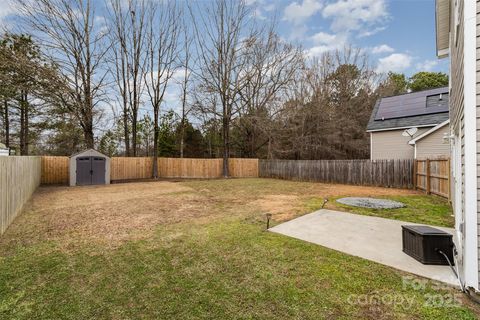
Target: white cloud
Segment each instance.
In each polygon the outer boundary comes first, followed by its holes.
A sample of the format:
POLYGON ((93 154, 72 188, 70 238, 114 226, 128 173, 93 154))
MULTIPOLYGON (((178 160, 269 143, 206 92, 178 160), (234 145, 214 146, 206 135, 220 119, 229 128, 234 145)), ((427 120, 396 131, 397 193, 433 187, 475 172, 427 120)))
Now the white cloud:
POLYGON ((439 61, 437 60, 426 60, 421 63, 419 63, 416 65, 416 69, 420 71, 430 71, 432 70, 438 65, 439 61))
POLYGON ((265 11, 269 12, 274 10, 275 9, 275 5, 274 3, 270 3, 269 5, 268 1, 264 0, 245 0, 245 5, 248 6, 255 6, 260 8, 265 11))
POLYGON ((265 16, 264 12, 268 12, 272 11, 275 7, 275 5, 273 4, 267 4, 267 0, 245 0, 245 5, 247 6, 251 6, 252 8, 252 16, 255 18, 262 20, 266 20, 268 16, 265 16))
MULTIPOLYGON (((331 20, 330 29, 330 33, 320 32, 309 38, 314 44, 306 53, 311 56, 317 56, 327 51, 343 48, 347 43, 352 42, 352 37, 356 36, 357 38, 366 37, 385 29, 384 23, 387 21, 388 16, 387 7, 384 0, 336 0, 326 5, 322 10, 322 16, 327 19, 331 20)), ((394 49, 385 44, 372 48, 372 53, 376 54, 383 53, 393 53, 394 49)), ((290 7, 299 6, 297 2, 290 4, 290 7)), ((308 10, 312 14, 313 10, 308 10)), ((303 21, 298 19, 295 21, 303 21)))
POLYGON ((253 11, 253 17, 254 17, 261 20, 266 20, 267 18, 267 17, 263 15, 262 10, 258 8, 255 8, 253 11))
POLYGON ((275 4, 270 4, 265 6, 264 5, 264 10, 268 12, 273 11, 275 8, 275 4))
POLYGON ((366 27, 372 28, 375 24, 384 22, 388 16, 386 4, 384 0, 339 0, 330 4, 329 4, 324 8, 322 13, 323 17, 333 19, 331 26, 333 32, 361 30, 366 27))
POLYGON ((307 50, 307 55, 312 56, 318 56, 325 52, 337 49, 341 49, 347 42, 348 37, 347 34, 332 34, 323 32, 319 32, 311 37, 312 43, 313 41, 314 46, 307 50))
POLYGON ((308 31, 309 30, 307 26, 305 25, 294 25, 296 26, 292 26, 292 28, 288 37, 289 40, 292 41, 298 40, 302 40, 302 41, 306 39, 306 34, 308 31))
POLYGON ((402 53, 393 53, 386 57, 380 58, 377 67, 377 72, 383 73, 388 71, 397 72, 402 72, 411 66, 412 62, 412 58, 410 55, 402 53))
POLYGON ((360 38, 368 37, 386 29, 386 27, 384 26, 380 26, 382 27, 370 28, 371 29, 361 31, 358 35, 359 39, 360 38))
POLYGON ((316 46, 312 47, 306 51, 307 56, 312 57, 318 57, 322 55, 324 53, 335 49, 334 47, 323 45, 319 45, 321 46, 316 46))
POLYGON ((381 44, 383 45, 379 45, 372 48, 371 51, 373 54, 390 53, 395 51, 393 48, 385 44, 381 44))
MULTIPOLYGON (((184 68, 180 68, 180 69, 175 70, 172 76, 172 78, 173 82, 180 83, 182 83, 184 80, 185 74, 185 70, 184 68)), ((187 70, 187 76, 190 75, 190 70, 187 70)))
POLYGON ((303 2, 301 3, 295 1, 290 4, 285 8, 284 13, 284 20, 292 22, 296 24, 300 24, 301 23, 321 10, 323 6, 321 2, 317 0, 303 0, 303 2))
POLYGON ((5 26, 8 18, 14 15, 19 14, 20 10, 19 5, 15 3, 11 0, 0 0, 0 26, 5 26))
POLYGON ((337 35, 323 32, 319 32, 311 37, 312 41, 315 43, 330 43, 334 41, 336 39, 337 35))

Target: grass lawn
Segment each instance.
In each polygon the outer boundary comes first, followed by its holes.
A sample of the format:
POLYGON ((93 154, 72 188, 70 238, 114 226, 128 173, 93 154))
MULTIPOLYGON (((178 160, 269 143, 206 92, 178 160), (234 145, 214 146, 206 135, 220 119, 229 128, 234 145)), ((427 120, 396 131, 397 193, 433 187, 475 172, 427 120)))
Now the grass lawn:
MULTIPOLYGON (((393 195, 389 196, 375 196, 378 198, 385 198, 401 202, 407 205, 403 208, 395 209, 372 209, 355 207, 342 204, 336 201, 339 197, 332 198, 326 207, 333 210, 347 211, 349 212, 363 215, 374 216, 417 223, 448 227, 454 227, 454 218, 452 208, 446 199, 437 196, 423 195, 393 195)), ((323 199, 314 198, 307 204, 313 209, 321 208, 321 204, 323 203, 323 199)))
MULTIPOLYGON (((379 264, 340 253, 326 248, 265 231, 265 213, 270 212, 276 224, 307 212, 318 205, 318 199, 346 196, 379 196, 409 201, 405 211, 389 217, 403 219, 419 212, 428 220, 430 208, 444 207, 445 203, 436 198, 420 196, 412 191, 319 184, 263 179, 136 183, 96 187, 56 187, 40 188, 23 214, 17 218, 0 240, 0 318, 5 319, 339 319, 476 319, 480 309, 456 290, 429 284, 419 290, 401 281, 407 274, 379 264)), ((443 221, 436 212, 429 221, 443 221)), ((338 206, 331 200, 329 206, 338 206)))

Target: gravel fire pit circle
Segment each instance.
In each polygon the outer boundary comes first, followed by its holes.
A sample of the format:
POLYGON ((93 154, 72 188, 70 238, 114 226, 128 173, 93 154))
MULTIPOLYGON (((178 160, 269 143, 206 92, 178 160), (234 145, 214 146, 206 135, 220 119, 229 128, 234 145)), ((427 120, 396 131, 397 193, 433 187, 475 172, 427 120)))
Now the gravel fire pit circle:
POLYGON ((394 209, 406 207, 403 203, 395 201, 384 199, 353 197, 346 197, 337 200, 337 202, 347 205, 351 206, 367 208, 376 209, 394 209))

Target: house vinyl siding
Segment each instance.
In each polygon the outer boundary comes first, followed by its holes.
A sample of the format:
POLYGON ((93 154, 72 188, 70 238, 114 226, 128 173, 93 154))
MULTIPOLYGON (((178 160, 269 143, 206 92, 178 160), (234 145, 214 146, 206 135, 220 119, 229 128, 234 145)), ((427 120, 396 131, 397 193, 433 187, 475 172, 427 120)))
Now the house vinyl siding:
MULTIPOLYGON (((456 260, 462 283, 468 291, 478 293, 480 286, 480 252, 479 248, 480 238, 480 152, 480 90, 480 0, 475 1, 467 0, 449 0, 450 11, 449 46, 450 65, 449 104, 450 130, 452 140, 452 182, 454 189, 452 200, 455 214, 455 221, 458 255, 456 260)), ((437 27, 437 37, 441 33, 446 31, 437 27)), ((438 0, 437 4, 446 5, 444 0, 438 0)), ((438 9, 436 14, 442 14, 438 9)))
MULTIPOLYGON (((414 159, 414 147, 408 143, 412 138, 402 136, 403 130, 392 130, 388 131, 371 132, 371 160, 394 159, 414 159)), ((433 127, 426 127, 424 128, 419 128, 417 132, 413 138, 418 136, 432 128, 433 127)))
MULTIPOLYGON (((480 102, 480 92, 479 88, 480 82, 480 1, 477 1, 476 6, 476 64, 475 62, 476 69, 476 146, 477 158, 476 156, 477 170, 477 230, 480 225, 480 202, 478 201, 480 198, 480 183, 478 182, 480 179, 480 152, 479 154, 480 146, 480 102)), ((479 236, 478 242, 480 245, 480 232, 477 232, 478 238, 479 236)), ((480 248, 478 252, 479 262, 480 267, 480 248)), ((479 280, 480 278, 480 269, 479 271, 479 280)))
POLYGON ((478 230, 480 225, 479 212, 480 207, 478 201, 480 194, 478 184, 480 173, 478 169, 479 161, 478 149, 479 145, 478 130, 480 122, 479 113, 480 71, 479 67, 480 49, 479 1, 451 0, 450 56, 451 60, 450 67, 450 123, 455 139, 459 145, 458 168, 454 178, 458 186, 457 192, 460 199, 454 199, 456 222, 456 228, 461 234, 463 258, 460 262, 463 271, 463 277, 466 287, 478 291, 480 275, 479 268, 480 263, 479 236, 478 230))
POLYGON ((449 128, 450 127, 446 126, 439 129, 425 137, 421 139, 416 142, 416 159, 433 158, 448 158, 450 155, 450 145, 444 142, 444 135, 449 133, 449 128))
MULTIPOLYGON (((453 11, 451 15, 451 22, 452 30, 450 43, 451 57, 450 76, 451 80, 450 93, 450 111, 451 126, 454 127, 461 125, 460 117, 463 115, 464 97, 464 86, 463 82, 464 77, 463 72, 464 59, 463 40, 464 31, 463 22, 463 1, 459 1, 460 9, 459 8, 460 17, 457 18, 460 22, 459 33, 455 35, 456 30, 453 11)), ((452 10, 456 10, 453 7, 452 10)))
MULTIPOLYGON (((458 2, 459 7, 458 12, 455 6, 455 0, 451 0, 450 29, 450 103, 449 108, 451 132, 456 136, 460 151, 459 159, 459 171, 457 176, 456 168, 452 168, 452 177, 458 182, 459 194, 452 192, 453 198, 452 199, 454 208, 458 208, 455 213, 456 219, 456 228, 461 228, 462 237, 465 233, 465 225, 460 225, 460 217, 464 217, 465 209, 465 156, 464 133, 464 39, 463 10, 463 1, 458 2), (455 24, 455 20, 459 21, 459 29, 455 24), (455 17, 457 11, 460 15, 456 20, 455 17)), ((462 246, 462 250, 457 262, 462 265, 464 264, 464 250, 463 243, 464 239, 458 239, 462 246)), ((459 269, 461 277, 465 279, 464 268, 459 269)))

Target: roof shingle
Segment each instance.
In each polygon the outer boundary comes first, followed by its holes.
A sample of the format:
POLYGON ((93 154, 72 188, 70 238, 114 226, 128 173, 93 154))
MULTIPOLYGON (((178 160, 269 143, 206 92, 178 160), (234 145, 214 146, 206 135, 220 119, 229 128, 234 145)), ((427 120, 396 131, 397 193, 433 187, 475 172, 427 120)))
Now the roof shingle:
POLYGON ((448 106, 448 87, 441 88, 431 89, 423 91, 382 98, 377 101, 375 105, 367 127, 367 131, 385 130, 397 128, 401 128, 419 126, 434 126, 449 119, 448 106), (441 100, 438 96, 442 94, 441 100))

